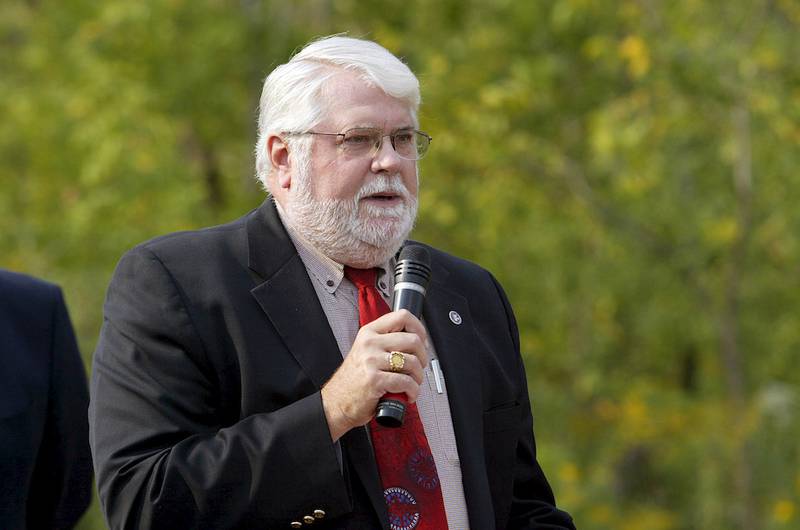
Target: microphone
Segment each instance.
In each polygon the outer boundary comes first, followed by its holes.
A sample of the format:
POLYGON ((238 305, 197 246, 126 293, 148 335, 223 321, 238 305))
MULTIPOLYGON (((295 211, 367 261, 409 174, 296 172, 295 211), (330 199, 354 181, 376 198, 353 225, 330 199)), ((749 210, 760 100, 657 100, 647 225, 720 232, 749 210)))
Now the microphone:
MULTIPOLYGON (((401 251, 395 269, 395 282, 392 300, 392 311, 406 309, 418 318, 421 316, 424 299, 431 274, 430 257, 428 250, 420 245, 405 245, 401 251)), ((376 414, 376 421, 381 425, 387 427, 400 427, 403 423, 407 401, 405 394, 386 393, 379 401, 376 414)))

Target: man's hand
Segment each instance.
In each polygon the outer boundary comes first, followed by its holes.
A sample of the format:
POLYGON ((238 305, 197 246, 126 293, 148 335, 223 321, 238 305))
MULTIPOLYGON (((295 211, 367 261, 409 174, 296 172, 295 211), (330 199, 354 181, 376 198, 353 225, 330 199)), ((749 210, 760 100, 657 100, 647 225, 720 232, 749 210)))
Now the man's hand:
POLYGON ((422 323, 407 310, 400 310, 386 314, 360 329, 352 347, 339 368, 321 390, 323 406, 333 441, 337 440, 350 429, 367 424, 375 413, 378 400, 386 393, 405 393, 411 403, 416 401, 423 378, 423 370, 428 362, 426 346, 427 334, 422 323), (405 362, 401 371, 391 372, 388 357, 391 350, 405 353, 405 362))

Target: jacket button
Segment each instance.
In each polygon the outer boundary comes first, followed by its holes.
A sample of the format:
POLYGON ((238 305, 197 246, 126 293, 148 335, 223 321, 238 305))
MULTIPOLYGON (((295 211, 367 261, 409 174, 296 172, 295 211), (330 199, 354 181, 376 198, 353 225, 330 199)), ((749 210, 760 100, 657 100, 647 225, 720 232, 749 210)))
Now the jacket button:
POLYGON ((315 509, 317 510, 314 510, 313 514, 315 518, 320 519, 324 518, 326 514, 324 511, 320 509, 315 509))
POLYGON ((294 521, 290 523, 290 527, 293 529, 297 529, 302 528, 302 523, 298 521, 294 521))

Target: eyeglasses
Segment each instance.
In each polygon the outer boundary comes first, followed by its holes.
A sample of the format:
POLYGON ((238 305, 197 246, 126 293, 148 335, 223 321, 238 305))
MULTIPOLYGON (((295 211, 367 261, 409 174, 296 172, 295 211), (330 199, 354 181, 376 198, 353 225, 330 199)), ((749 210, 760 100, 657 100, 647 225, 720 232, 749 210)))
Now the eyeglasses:
POLYGON ((408 160, 419 160, 425 155, 432 139, 429 135, 421 131, 413 129, 401 129, 385 135, 381 129, 373 128, 353 128, 341 133, 328 133, 312 131, 298 132, 287 132, 283 134, 294 135, 305 135, 332 136, 337 137, 337 142, 340 148, 346 155, 354 157, 373 157, 382 148, 383 137, 389 137, 393 148, 399 157, 408 160))

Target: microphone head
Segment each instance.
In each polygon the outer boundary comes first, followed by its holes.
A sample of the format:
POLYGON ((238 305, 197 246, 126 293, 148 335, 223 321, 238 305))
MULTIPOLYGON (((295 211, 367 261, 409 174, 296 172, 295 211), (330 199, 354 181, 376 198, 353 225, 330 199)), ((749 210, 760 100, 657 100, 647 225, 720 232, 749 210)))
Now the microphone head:
POLYGON ((395 269, 395 283, 396 285, 402 282, 409 282, 414 283, 426 288, 431 276, 430 257, 429 251, 424 247, 420 245, 405 245, 401 251, 395 269))

